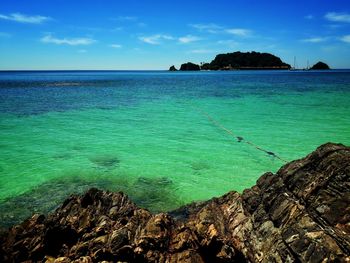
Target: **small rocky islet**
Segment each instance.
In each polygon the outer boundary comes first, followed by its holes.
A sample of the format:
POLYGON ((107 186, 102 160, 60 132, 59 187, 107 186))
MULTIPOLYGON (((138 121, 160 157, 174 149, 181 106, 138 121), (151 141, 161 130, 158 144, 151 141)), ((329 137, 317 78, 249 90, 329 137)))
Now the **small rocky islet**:
POLYGON ((326 63, 319 61, 310 68, 312 70, 329 70, 330 68, 326 63))
MULTIPOLYGON (((292 69, 291 65, 284 62, 278 57, 272 54, 268 53, 262 53, 253 51, 251 52, 243 52, 237 51, 231 53, 219 54, 209 63, 202 62, 200 65, 191 62, 183 63, 180 67, 180 71, 218 70, 288 70, 292 69)), ((309 70, 321 70, 330 69, 330 67, 325 63, 320 61, 312 66, 309 70)), ((169 71, 177 71, 176 67, 173 64, 169 69, 169 71)))
POLYGON ((255 186, 245 190, 242 194, 232 191, 220 197, 203 202, 190 204, 168 213, 153 214, 147 210, 140 208, 121 192, 115 193, 92 188, 83 195, 71 195, 55 212, 48 215, 36 215, 0 234, 0 262, 115 262, 119 261, 124 262, 350 262, 350 148, 340 144, 326 143, 304 158, 286 164, 275 174, 268 172, 260 177, 255 186))

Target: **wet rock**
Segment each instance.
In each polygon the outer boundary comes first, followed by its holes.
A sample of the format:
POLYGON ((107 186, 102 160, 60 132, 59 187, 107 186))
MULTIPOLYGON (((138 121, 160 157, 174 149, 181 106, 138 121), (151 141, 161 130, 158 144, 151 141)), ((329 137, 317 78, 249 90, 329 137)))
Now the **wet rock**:
MULTIPOLYGON (((167 214, 153 214, 146 210, 139 208, 124 194, 91 189, 83 195, 70 197, 53 213, 46 217, 36 215, 0 234, 0 262, 19 262, 27 260, 49 262, 212 262, 350 262, 350 256, 350 148, 342 145, 329 143, 322 146, 305 158, 286 164, 276 174, 266 173, 259 178, 256 185, 240 194, 236 192, 230 192, 220 197, 200 203, 194 203, 180 208, 167 214)), ((164 178, 151 181, 156 185, 172 185, 164 178)), ((148 180, 141 178, 138 185, 147 185, 148 180)))
POLYGON ((69 258, 65 257, 60 257, 56 259, 52 262, 57 263, 70 263, 71 261, 69 258))

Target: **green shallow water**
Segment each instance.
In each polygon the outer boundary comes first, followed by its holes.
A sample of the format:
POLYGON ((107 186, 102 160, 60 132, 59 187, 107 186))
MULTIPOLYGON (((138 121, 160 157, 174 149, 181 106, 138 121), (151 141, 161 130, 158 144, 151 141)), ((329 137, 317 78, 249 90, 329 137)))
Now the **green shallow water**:
MULTIPOLYGON (((4 226, 13 224, 35 212, 47 212, 52 210, 65 198, 72 193, 81 192, 93 186, 114 191, 125 191, 138 204, 153 211, 167 211, 195 200, 202 200, 221 195, 230 190, 242 191, 254 184, 261 174, 268 171, 276 172, 284 163, 243 142, 238 142, 207 119, 198 109, 206 112, 235 134, 290 161, 304 156, 321 144, 330 141, 350 145, 350 94, 347 74, 335 90, 330 83, 325 89, 322 79, 314 83, 321 89, 300 90, 289 87, 282 92, 275 90, 284 80, 272 85, 270 79, 263 79, 266 83, 261 84, 259 74, 254 85, 268 85, 268 89, 248 92, 243 88, 253 84, 251 79, 247 83, 241 78, 240 89, 231 91, 232 80, 216 81, 222 75, 212 76, 209 83, 202 83, 199 75, 193 75, 192 85, 224 86, 225 96, 203 95, 202 91, 194 94, 190 90, 158 94, 156 89, 160 84, 147 91, 120 91, 115 80, 103 85, 112 88, 112 93, 102 95, 83 90, 76 100, 84 100, 84 96, 97 96, 102 105, 88 102, 59 110, 50 108, 33 113, 30 109, 39 107, 40 102, 23 97, 24 105, 16 101, 28 87, 20 87, 15 94, 6 94, 1 98, 13 99, 13 103, 3 100, 4 109, 0 114, 0 216, 4 226), (110 107, 100 107, 111 97, 129 98, 135 96, 135 100, 128 104, 108 102, 110 107)), ((60 90, 56 88, 59 103, 73 98, 61 98, 60 90)), ((30 93, 39 94, 46 91, 37 87, 30 93)), ((152 86, 154 79, 147 77, 148 85, 152 86)), ((166 80, 175 86, 180 80, 166 80)), ((124 85, 145 85, 138 82, 124 85)), ((295 85, 299 87, 301 80, 294 81, 295 85)), ((78 87, 68 91, 74 93, 78 87)))

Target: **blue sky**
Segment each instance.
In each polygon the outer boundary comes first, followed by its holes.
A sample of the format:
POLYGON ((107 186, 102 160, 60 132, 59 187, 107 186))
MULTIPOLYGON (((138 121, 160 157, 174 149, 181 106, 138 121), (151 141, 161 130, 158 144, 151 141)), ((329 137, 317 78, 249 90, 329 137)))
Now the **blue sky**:
POLYGON ((173 64, 178 67, 182 62, 210 62, 216 54, 237 51, 250 51, 269 52, 281 57, 283 61, 292 64, 296 55, 298 67, 305 67, 308 59, 311 65, 320 60, 324 61, 334 68, 350 68, 350 0, 263 1, 255 0, 237 1, 233 0, 199 1, 135 1, 101 0, 97 1, 81 0, 1 0, 0 9, 0 69, 166 69, 173 64))

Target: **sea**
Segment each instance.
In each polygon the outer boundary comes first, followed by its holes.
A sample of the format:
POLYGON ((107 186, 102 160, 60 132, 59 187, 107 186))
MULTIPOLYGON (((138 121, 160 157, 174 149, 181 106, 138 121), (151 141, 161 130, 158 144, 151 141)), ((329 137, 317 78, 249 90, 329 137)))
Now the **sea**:
POLYGON ((70 195, 81 193, 92 187, 113 191, 123 191, 139 206, 154 212, 170 211, 193 201, 201 201, 222 195, 229 191, 241 191, 254 185, 259 177, 266 172, 275 172, 287 162, 304 157, 323 143, 332 142, 350 145, 350 70, 312 71, 214 71, 186 72, 149 71, 0 71, 0 227, 8 227, 21 221, 35 213, 47 213, 53 211, 70 195))

